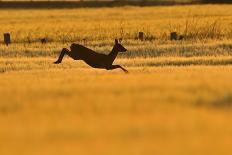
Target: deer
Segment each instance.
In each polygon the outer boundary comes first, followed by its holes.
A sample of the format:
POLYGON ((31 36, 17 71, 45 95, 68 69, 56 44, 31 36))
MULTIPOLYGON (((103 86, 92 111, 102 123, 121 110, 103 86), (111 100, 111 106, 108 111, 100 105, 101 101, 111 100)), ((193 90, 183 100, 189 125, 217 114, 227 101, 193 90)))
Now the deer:
POLYGON ((63 48, 59 56, 57 61, 54 62, 54 64, 60 64, 62 61, 64 56, 67 55, 73 59, 74 60, 83 60, 85 63, 94 68, 104 69, 109 70, 113 70, 118 68, 122 69, 125 73, 129 73, 128 72, 126 69, 119 65, 113 65, 113 63, 117 56, 119 52, 125 52, 128 50, 122 46, 117 39, 115 39, 115 43, 112 50, 109 54, 106 54, 98 53, 82 45, 74 43, 71 44, 70 49, 71 49, 70 52, 67 48, 63 48))

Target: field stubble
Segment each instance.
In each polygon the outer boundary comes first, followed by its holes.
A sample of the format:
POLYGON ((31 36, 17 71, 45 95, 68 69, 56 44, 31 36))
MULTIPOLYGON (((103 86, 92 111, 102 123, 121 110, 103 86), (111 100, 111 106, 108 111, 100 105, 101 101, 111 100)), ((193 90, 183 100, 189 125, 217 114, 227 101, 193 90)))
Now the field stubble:
POLYGON ((0 150, 1 154, 29 154, 33 153, 38 154, 74 154, 78 153, 87 154, 148 154, 159 153, 164 155, 185 153, 192 154, 198 153, 203 155, 208 154, 230 154, 231 150, 231 136, 232 127, 229 125, 231 121, 232 86, 230 81, 231 77, 231 66, 207 66, 169 67, 147 67, 143 68, 133 67, 129 67, 130 74, 125 74, 119 70, 109 72, 87 68, 52 68, 26 71, 22 70, 7 72, 0 75, 1 95, 0 118, 1 125, 0 132, 0 150))
POLYGON ((153 154, 168 155, 172 154, 231 155, 231 136, 232 131, 231 120, 232 90, 231 77, 232 73, 231 40, 231 26, 232 12, 231 5, 210 5, 202 6, 191 6, 157 7, 132 7, 91 9, 19 10, 0 10, 0 33, 8 32, 12 34, 13 43, 8 47, 0 44, 0 92, 1 96, 0 105, 0 154, 90 154, 112 155, 121 154, 153 154), (119 70, 110 71, 93 69, 80 61, 73 61, 65 56, 64 62, 59 65, 52 64, 62 47, 69 47, 71 42, 77 42, 105 54, 112 49, 114 38, 123 38, 123 45, 128 48, 128 52, 119 56, 115 63, 125 66, 131 73, 125 74, 119 70), (187 36, 183 41, 169 41, 169 34, 172 30, 187 36), (144 31, 147 38, 154 38, 143 42, 136 40, 138 31, 144 31), (48 44, 42 45, 38 40, 44 37, 48 38, 48 44))
MULTIPOLYGON (((0 57, 10 56, 12 57, 19 56, 53 56, 59 52, 63 46, 67 47, 73 42, 77 42, 83 44, 100 52, 105 53, 111 49, 113 42, 115 38, 123 38, 123 44, 130 49, 126 57, 130 57, 143 56, 147 57, 164 56, 196 56, 219 55, 231 55, 231 42, 232 32, 231 28, 232 13, 231 5, 192 5, 188 6, 160 7, 140 7, 104 8, 94 9, 88 8, 80 9, 55 9, 51 10, 47 9, 40 10, 32 9, 21 10, 5 9, 0 10, 1 17, 0 24, 0 33, 10 32, 13 44, 9 50, 4 45, 0 45, 0 57), (169 41, 169 34, 174 31, 184 36, 184 40, 180 41, 169 41), (146 41, 140 42, 136 39, 140 31, 144 32, 146 41), (49 43, 45 46, 40 44, 40 38, 46 38, 49 43)), ((1 43, 4 39, 1 37, 1 43)))

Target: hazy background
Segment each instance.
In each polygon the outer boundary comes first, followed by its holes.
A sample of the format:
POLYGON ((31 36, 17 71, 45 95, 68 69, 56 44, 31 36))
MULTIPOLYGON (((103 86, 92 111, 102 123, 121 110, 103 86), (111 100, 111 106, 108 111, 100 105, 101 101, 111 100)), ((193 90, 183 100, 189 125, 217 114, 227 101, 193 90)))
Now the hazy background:
POLYGON ((125 2, 141 2, 139 1, 144 2, 207 2, 212 3, 210 2, 223 3, 231 3, 231 0, 0 0, 1 1, 79 1, 86 2, 95 1, 99 2, 104 1, 110 1, 125 2))

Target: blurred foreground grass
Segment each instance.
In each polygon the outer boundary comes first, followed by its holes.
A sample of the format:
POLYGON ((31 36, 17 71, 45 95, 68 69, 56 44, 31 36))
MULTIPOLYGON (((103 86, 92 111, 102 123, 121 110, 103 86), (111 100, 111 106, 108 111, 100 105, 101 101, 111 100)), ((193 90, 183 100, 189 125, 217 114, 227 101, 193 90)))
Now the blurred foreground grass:
POLYGON ((100 154, 105 155, 128 154, 158 154, 165 155, 174 154, 227 155, 231 154, 231 138, 232 130, 231 121, 232 91, 231 76, 232 66, 221 66, 157 67, 129 67, 130 74, 125 74, 119 70, 110 71, 91 69, 87 67, 75 68, 71 66, 67 68, 57 68, 29 70, 19 70, 11 71, 0 74, 0 92, 1 96, 0 109, 0 154, 20 154, 24 155, 35 154, 100 154))

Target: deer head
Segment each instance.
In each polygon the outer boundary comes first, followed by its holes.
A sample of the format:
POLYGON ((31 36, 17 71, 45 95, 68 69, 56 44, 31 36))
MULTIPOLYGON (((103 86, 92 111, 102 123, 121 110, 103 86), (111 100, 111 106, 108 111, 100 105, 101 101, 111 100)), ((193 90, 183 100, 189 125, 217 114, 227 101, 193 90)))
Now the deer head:
POLYGON ((128 50, 122 46, 120 41, 120 44, 118 40, 119 39, 115 39, 115 41, 114 50, 118 52, 125 52, 128 50))

